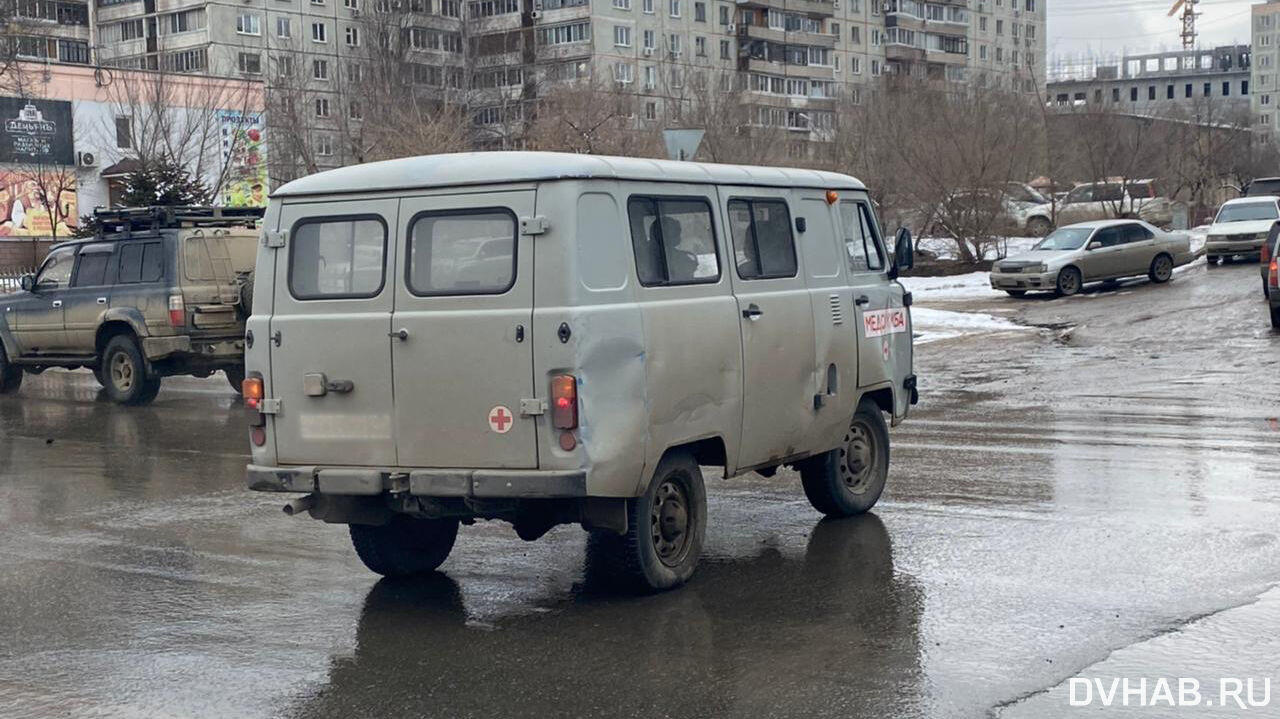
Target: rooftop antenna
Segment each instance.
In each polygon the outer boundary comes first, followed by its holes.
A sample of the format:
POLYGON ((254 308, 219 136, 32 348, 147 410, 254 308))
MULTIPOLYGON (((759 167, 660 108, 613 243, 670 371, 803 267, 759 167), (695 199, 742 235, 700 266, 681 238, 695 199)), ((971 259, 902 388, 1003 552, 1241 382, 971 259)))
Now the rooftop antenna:
POLYGON ((1201 14, 1195 11, 1200 0, 1177 0, 1167 15, 1171 18, 1182 9, 1182 28, 1181 35, 1182 43, 1184 51, 1191 51, 1195 49, 1197 33, 1195 28, 1196 20, 1201 14))

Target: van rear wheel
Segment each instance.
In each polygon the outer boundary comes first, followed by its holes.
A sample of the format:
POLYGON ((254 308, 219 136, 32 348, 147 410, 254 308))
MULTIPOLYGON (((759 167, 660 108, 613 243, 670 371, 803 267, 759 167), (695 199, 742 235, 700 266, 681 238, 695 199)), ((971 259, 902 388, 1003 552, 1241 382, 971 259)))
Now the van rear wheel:
POLYGON ((355 552, 369 570, 387 577, 401 577, 429 572, 438 568, 450 554, 456 539, 459 523, 457 519, 428 519, 397 515, 387 524, 378 526, 355 524, 349 525, 349 532, 355 552))
POLYGON ((878 501, 886 484, 890 454, 889 434, 882 412, 872 399, 863 399, 856 411, 840 447, 802 462, 799 466, 804 491, 812 506, 827 516, 844 517, 862 514, 870 510, 878 501))
POLYGON ((628 532, 620 536, 608 530, 593 530, 593 540, 597 545, 599 560, 607 566, 600 567, 609 579, 632 591, 651 592, 675 588, 687 582, 699 561, 704 540, 707 514, 705 488, 700 467, 690 453, 681 451, 667 454, 659 464, 645 493, 628 501, 628 532))

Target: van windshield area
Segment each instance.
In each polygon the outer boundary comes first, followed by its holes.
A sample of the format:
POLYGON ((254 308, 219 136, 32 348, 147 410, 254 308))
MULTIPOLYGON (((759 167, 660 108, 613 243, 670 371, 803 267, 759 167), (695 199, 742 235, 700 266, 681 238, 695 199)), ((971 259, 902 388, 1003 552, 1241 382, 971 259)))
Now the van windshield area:
POLYGON ((1257 221, 1274 220, 1280 218, 1280 214, 1274 201, 1264 201, 1229 205, 1223 205, 1215 221, 1216 224, 1250 221, 1257 221))
POLYGON ((1032 248, 1034 250, 1048 250, 1055 251, 1076 250, 1082 248, 1093 232, 1092 228, 1075 227, 1058 229, 1032 248))

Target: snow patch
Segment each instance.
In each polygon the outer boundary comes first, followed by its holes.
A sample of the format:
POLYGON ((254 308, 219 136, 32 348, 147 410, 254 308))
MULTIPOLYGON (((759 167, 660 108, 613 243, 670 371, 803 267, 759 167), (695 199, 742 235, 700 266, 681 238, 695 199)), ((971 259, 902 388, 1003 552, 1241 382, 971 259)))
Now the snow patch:
POLYGON ((986 298, 1004 296, 1004 292, 993 290, 990 285, 989 272, 981 271, 961 275, 934 277, 904 277, 899 280, 907 291, 911 292, 918 299, 971 298, 986 298))
POLYGON ((943 310, 914 306, 911 312, 916 345, 967 335, 998 333, 1033 329, 1005 319, 986 314, 943 310))

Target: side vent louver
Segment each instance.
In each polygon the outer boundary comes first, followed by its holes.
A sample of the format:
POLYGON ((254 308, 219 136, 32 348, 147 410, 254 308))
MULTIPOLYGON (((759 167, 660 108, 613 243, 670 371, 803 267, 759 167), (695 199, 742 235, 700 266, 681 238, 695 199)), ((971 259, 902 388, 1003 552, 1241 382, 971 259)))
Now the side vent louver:
POLYGON ((831 294, 829 299, 833 325, 839 325, 843 324, 843 315, 841 307, 840 296, 837 294, 831 294))

